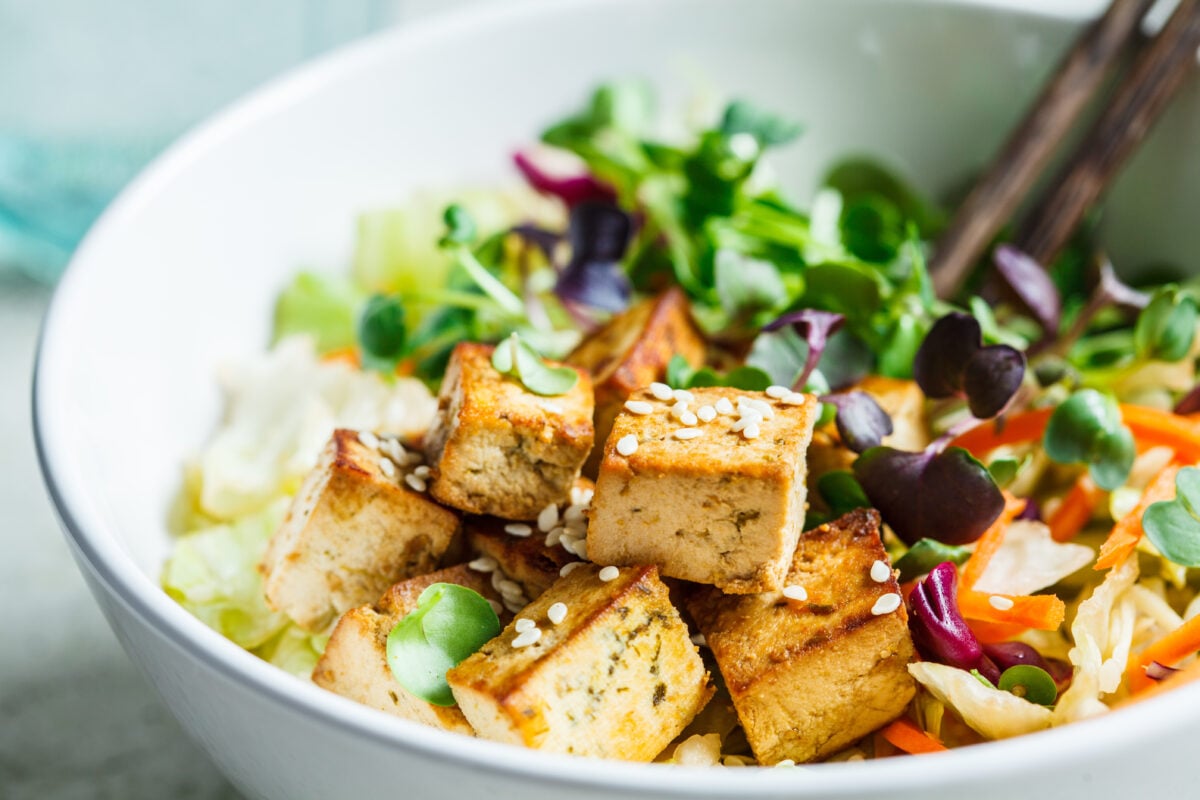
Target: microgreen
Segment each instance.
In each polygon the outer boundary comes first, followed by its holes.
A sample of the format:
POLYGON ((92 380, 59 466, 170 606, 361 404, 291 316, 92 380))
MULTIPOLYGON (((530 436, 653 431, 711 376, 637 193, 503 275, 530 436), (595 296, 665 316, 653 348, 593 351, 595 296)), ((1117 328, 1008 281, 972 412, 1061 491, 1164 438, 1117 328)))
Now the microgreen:
POLYGON ((1156 502, 1148 507, 1143 515, 1142 524, 1148 539, 1168 561, 1184 566, 1193 567, 1200 566, 1200 468, 1186 467, 1178 472, 1176 479, 1176 495, 1173 500, 1156 502))
POLYGON ((870 501, 852 473, 845 470, 834 470, 821 475, 817 483, 817 489, 821 497, 831 510, 831 518, 839 517, 856 509, 870 507, 870 501))
POLYGON ((1000 514, 1004 506, 1003 496, 983 464, 962 448, 950 448, 940 451, 932 447, 922 452, 907 452, 884 446, 870 448, 854 462, 853 471, 873 505, 901 539, 911 544, 923 538, 933 538, 946 544, 959 545, 975 541, 1000 514))
POLYGON ((674 388, 685 389, 700 387, 726 386, 747 391, 762 391, 772 384, 771 377, 764 371, 755 367, 747 366, 738 367, 726 373, 720 373, 710 367, 702 367, 698 369, 692 369, 685 359, 677 354, 669 360, 665 376, 666 383, 674 388))
POLYGON ((578 374, 573 368, 566 366, 553 367, 547 364, 536 350, 514 333, 495 347, 491 361, 492 365, 499 373, 516 379, 530 392, 543 396, 554 396, 566 394, 573 389, 578 380, 578 374))
POLYGON ((734 136, 738 134, 749 134, 759 142, 761 147, 776 146, 788 143, 800 135, 802 128, 799 124, 772 113, 756 107, 744 100, 735 100, 726 107, 720 126, 721 132, 727 136, 734 136))
POLYGON ((1173 285, 1157 288, 1150 302, 1138 317, 1134 330, 1134 347, 1139 358, 1178 361, 1186 357, 1191 350, 1200 316, 1196 301, 1190 294, 1173 285))
POLYGON ((588 201, 577 204, 571 211, 568 232, 571 249, 571 259, 559 275, 555 287, 555 293, 564 301, 603 311, 619 312, 628 306, 632 290, 627 276, 620 264, 632 235, 632 222, 629 216, 612 203, 588 201))
POLYGON ((731 324, 737 325, 753 318, 756 314, 777 308, 787 298, 787 291, 778 269, 771 262, 750 257, 730 249, 719 249, 714 256, 715 286, 721 306, 731 324))
POLYGON ((1043 438, 1043 446, 1048 458, 1059 463, 1087 463, 1091 477, 1104 490, 1114 490, 1123 484, 1131 469, 1135 453, 1135 442, 1129 429, 1122 423, 1120 411, 1116 399, 1092 389, 1084 389, 1076 392, 1055 409, 1048 422, 1043 438))
POLYGON ((808 346, 803 368, 793 383, 793 387, 798 389, 804 386, 810 373, 815 369, 830 336, 842 327, 846 318, 841 314, 810 308, 786 313, 762 327, 764 332, 772 332, 790 325, 808 346))
POLYGON ((375 295, 368 300, 360 314, 357 331, 364 366, 387 373, 392 372, 405 351, 407 336, 404 307, 397 295, 375 295))
POLYGON ((488 641, 499 635, 501 628, 496 612, 484 597, 471 589, 455 584, 435 583, 424 590, 418 598, 416 609, 404 617, 389 633, 386 644, 386 657, 393 676, 410 693, 434 705, 451 706, 456 703, 445 678, 446 672, 475 652, 488 641))
POLYGON ((1009 485, 1016 477, 1019 471, 1030 458, 1021 459, 1010 457, 998 457, 988 463, 988 470, 998 487, 1004 488, 1009 485))
POLYGON ((475 222, 463 206, 455 204, 448 207, 444 213, 446 232, 439 243, 443 250, 449 253, 457 265, 463 269, 478 288, 494 301, 501 311, 518 318, 524 317, 524 304, 518 296, 484 266, 469 246, 475 236, 475 222))
POLYGON ((1024 355, 1009 345, 983 345, 980 323, 971 315, 959 312, 953 312, 944 316, 934 324, 917 351, 913 365, 914 378, 926 395, 932 398, 964 397, 973 415, 980 418, 992 417, 1003 411, 1022 383, 1026 366, 1024 355))
POLYGON ((837 409, 835 419, 836 426, 843 443, 854 452, 861 453, 882 443, 882 439, 893 432, 893 421, 869 393, 861 391, 824 395, 819 399, 824 403, 832 405, 837 409))
POLYGON ((963 618, 957 604, 957 571, 954 563, 944 562, 931 569, 923 580, 918 583, 909 596, 909 626, 913 641, 922 657, 965 670, 986 670, 989 680, 998 677, 998 671, 985 657, 982 646, 963 618))
POLYGON ((1053 336, 1057 333, 1061 319, 1061 297, 1057 287, 1044 267, 1025 253, 1013 246, 1005 244, 996 248, 993 254, 993 261, 997 273, 1017 297, 1029 310, 1048 336, 1053 336))
POLYGON ((1007 668, 1000 676, 997 686, 1000 690, 1006 691, 1039 705, 1052 706, 1057 698, 1057 688, 1053 677, 1046 671, 1036 666, 1028 664, 1021 664, 1007 668))
POLYGON ((894 567, 900 571, 899 581, 906 582, 915 579, 930 572, 939 564, 946 562, 961 566, 971 556, 971 550, 966 547, 947 545, 931 538, 923 538, 914 543, 899 559, 894 562, 894 567))
POLYGON ((589 174, 584 174, 567 177, 556 177, 545 172, 534 160, 524 153, 518 152, 513 155, 514 164, 531 187, 540 193, 557 197, 572 209, 582 202, 595 201, 613 203, 616 199, 616 193, 612 187, 589 174))

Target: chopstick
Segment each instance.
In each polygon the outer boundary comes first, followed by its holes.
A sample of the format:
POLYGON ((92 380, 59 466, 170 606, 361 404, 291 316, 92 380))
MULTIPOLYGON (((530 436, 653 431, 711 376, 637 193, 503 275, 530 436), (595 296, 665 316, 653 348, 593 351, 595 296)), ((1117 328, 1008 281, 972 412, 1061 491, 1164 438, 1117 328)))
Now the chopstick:
MULTIPOLYGON (((1031 191, 1055 151, 1110 72, 1137 39, 1138 26, 1153 0, 1113 0, 1105 13, 1080 34, 1046 86, 955 215, 937 243, 929 269, 939 297, 953 297, 992 240, 1031 191)), ((1200 0, 1182 0, 1166 26, 1146 46, 1106 109, 1041 201, 1027 217, 1017 241, 1020 247, 1042 263, 1048 263, 1064 245, 1092 203, 1100 196, 1192 70, 1200 43, 1200 0)))
POLYGON ((1165 27, 1136 61, 1129 76, 1118 89, 1111 103, 1093 127, 1087 138, 1054 182, 1051 189, 1032 211, 1016 237, 1017 246, 1042 264, 1049 264, 1063 248, 1089 208, 1104 192, 1197 65, 1197 51, 1200 47, 1200 0, 1181 0, 1165 27))

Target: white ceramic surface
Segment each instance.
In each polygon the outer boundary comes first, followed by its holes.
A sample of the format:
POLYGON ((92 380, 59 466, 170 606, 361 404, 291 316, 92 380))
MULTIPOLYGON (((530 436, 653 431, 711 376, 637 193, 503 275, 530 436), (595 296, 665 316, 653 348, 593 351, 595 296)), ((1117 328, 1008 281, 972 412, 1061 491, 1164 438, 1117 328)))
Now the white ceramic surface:
MULTIPOLYGON (((687 96, 697 75, 721 92, 743 95, 806 121, 808 133, 776 163, 787 185, 802 197, 829 159, 849 151, 884 154, 926 189, 940 190, 959 182, 986 159, 1078 23, 1057 3, 969 4, 896 0, 793 2, 789 0, 559 0, 473 12, 384 35, 277 82, 183 140, 129 189, 88 237, 59 289, 44 329, 34 400, 42 465, 71 546, 102 608, 125 646, 188 730, 246 795, 263 798, 606 797, 803 797, 1006 800, 1022 796, 1069 798, 1189 794, 1189 743, 1200 731, 1200 685, 1085 724, 939 756, 778 770, 701 770, 596 762, 529 752, 419 727, 352 704, 262 664, 190 617, 157 589, 158 569, 170 543, 163 523, 184 456, 206 438, 220 411, 213 373, 219 361, 264 347, 273 292, 299 266, 339 269, 347 262, 356 210, 396 200, 415 187, 510 177, 506 155, 545 123, 580 104, 589 86, 608 75, 646 75, 662 87, 669 102, 687 96)), ((1200 251, 1200 88, 1192 86, 1123 181, 1112 202, 1111 250, 1120 265, 1186 257, 1200 251)))

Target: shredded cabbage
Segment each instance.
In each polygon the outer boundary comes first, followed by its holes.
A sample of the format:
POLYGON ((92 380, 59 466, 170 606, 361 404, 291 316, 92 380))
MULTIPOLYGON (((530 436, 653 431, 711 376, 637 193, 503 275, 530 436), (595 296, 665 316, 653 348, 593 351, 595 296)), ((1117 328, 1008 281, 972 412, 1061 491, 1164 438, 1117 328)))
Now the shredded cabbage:
POLYGON ((973 588, 986 594, 1027 595, 1049 587, 1089 564, 1095 559, 1095 553, 1090 547, 1071 543, 1061 543, 1054 540, 1048 526, 1040 522, 1029 520, 1016 520, 1007 528, 1003 541, 973 588))
POLYGON ((293 494, 306 473, 314 467, 324 445, 336 426, 409 435, 426 430, 436 409, 436 401, 421 381, 401 378, 389 383, 375 373, 360 371, 344 363, 319 361, 310 338, 302 336, 285 339, 265 356, 225 368, 220 380, 228 398, 224 424, 191 466, 197 474, 199 511, 217 520, 228 521, 256 513, 282 495, 293 494))
POLYGON ((1047 708, 1036 704, 1008 692, 989 687, 969 672, 951 666, 929 662, 916 662, 907 667, 916 680, 940 701, 955 711, 969 727, 988 739, 1006 738, 1048 728, 1051 724, 1053 713, 1047 708))

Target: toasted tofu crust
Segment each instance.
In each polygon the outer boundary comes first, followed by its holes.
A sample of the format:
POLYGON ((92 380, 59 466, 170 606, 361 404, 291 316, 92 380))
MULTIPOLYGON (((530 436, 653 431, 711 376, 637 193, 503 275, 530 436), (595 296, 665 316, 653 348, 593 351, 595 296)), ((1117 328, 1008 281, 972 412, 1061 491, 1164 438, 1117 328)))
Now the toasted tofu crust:
MULTIPOLYGON (((612 318, 606 325, 583 341, 566 359, 566 363, 585 369, 592 375, 595 391, 595 419, 596 441, 603 444, 623 403, 635 392, 662 378, 672 357, 680 354, 693 368, 702 365, 705 358, 705 339, 691 318, 688 299, 679 287, 673 287, 654 297, 645 299, 612 318)), ((603 455, 602 448, 596 447, 584 467, 585 474, 596 475, 603 455)))
POLYGON ((893 575, 880 584, 869 576, 875 560, 890 563, 880 540, 880 518, 874 510, 860 509, 802 535, 786 577, 786 585, 804 587, 807 601, 789 600, 776 593, 734 597, 707 587, 697 588, 686 605, 711 649, 727 685, 751 747, 761 763, 772 764, 784 759, 805 762, 827 757, 902 714, 916 689, 906 667, 914 653, 903 603, 894 612, 874 614, 872 608, 882 595, 901 592, 893 575))
POLYGON ((693 410, 727 397, 736 407, 739 396, 769 403, 775 418, 761 420, 759 437, 750 439, 730 429, 737 416, 720 416, 708 423, 698 423, 699 437, 682 441, 674 435, 684 425, 670 413, 671 401, 657 401, 650 392, 640 391, 631 398, 652 404, 652 414, 638 415, 622 410, 608 439, 592 505, 588 539, 588 558, 600 564, 657 563, 663 575, 717 586, 727 593, 753 593, 779 589, 805 520, 805 456, 816 417, 816 400, 809 395, 801 405, 789 405, 759 393, 720 388, 692 389, 693 410), (627 457, 618 451, 617 443, 627 435, 638 439, 637 450, 627 457))
POLYGON ((469 513, 490 515, 512 520, 531 520, 549 504, 563 502, 593 445, 593 392, 590 377, 580 369, 578 383, 564 396, 540 397, 525 390, 521 384, 498 373, 491 365, 492 346, 462 342, 453 351, 438 398, 439 411, 424 443, 433 471, 430 492, 441 502, 469 513))
POLYGON ((298 626, 311 631, 324 631, 339 613, 374 600, 388 587, 399 580, 433 570, 460 525, 458 515, 403 484, 403 467, 394 465, 391 475, 383 472, 381 453, 361 443, 356 432, 339 428, 328 443, 317 466, 305 480, 279 530, 274 534, 259 568, 264 577, 264 590, 269 606, 288 615, 298 626))
POLYGON ((496 559, 502 572, 520 585, 529 599, 536 599, 559 579, 561 570, 566 564, 581 560, 559 546, 546 546, 544 534, 536 532, 528 537, 516 537, 504 531, 505 521, 492 517, 471 517, 464 519, 464 531, 468 548, 475 554, 496 559))
MULTIPOLYGON (((492 587, 487 575, 461 565, 406 580, 392 586, 374 606, 366 606, 350 610, 339 620, 313 673, 313 681, 323 688, 389 714, 447 730, 474 735, 474 731, 458 708, 433 705, 411 694, 395 680, 387 662, 386 644, 389 633, 402 618, 417 608, 417 599, 424 590, 434 583, 451 583, 467 587, 498 603, 501 597, 492 587)), ((500 613, 502 624, 511 619, 511 614, 501 609, 500 613)))
POLYGON ((502 634, 446 674, 459 707, 481 737, 549 751, 608 758, 645 761, 653 759, 701 710, 713 693, 703 663, 653 566, 622 568, 615 580, 601 581, 599 566, 585 565, 565 576, 518 615, 518 619, 533 619, 543 634, 535 643, 519 648, 512 645, 519 635, 513 622, 502 634), (549 607, 560 601, 567 606, 566 618, 556 625, 548 620, 549 607))

